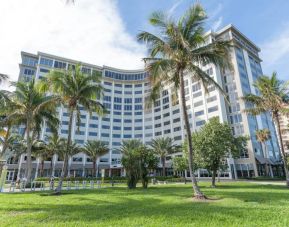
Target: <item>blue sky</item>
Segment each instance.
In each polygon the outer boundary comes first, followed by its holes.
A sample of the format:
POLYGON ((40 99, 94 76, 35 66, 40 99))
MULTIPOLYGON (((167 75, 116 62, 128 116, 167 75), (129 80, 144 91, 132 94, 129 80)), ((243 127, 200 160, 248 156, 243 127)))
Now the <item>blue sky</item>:
MULTIPOLYGON (((76 0, 75 4, 65 5, 66 0, 16 0, 10 1, 0 0, 1 17, 0 24, 1 31, 0 54, 0 72, 10 75, 12 80, 17 80, 19 72, 19 64, 21 60, 20 52, 24 51, 33 53, 44 52, 101 66, 105 65, 125 69, 136 69, 145 67, 141 58, 146 56, 146 47, 136 41, 136 35, 141 30, 152 31, 147 19, 154 10, 164 10, 177 17, 181 15, 194 1, 190 0, 76 0)), ((243 33, 261 48, 262 67, 265 74, 271 74, 273 70, 277 70, 280 78, 289 80, 289 72, 287 68, 289 57, 289 0, 199 0, 208 13, 207 29, 216 30, 228 24, 232 23, 243 33)))
MULTIPOLYGON (((235 25, 238 29, 259 46, 260 48, 266 48, 263 54, 263 49, 260 56, 264 57, 263 68, 264 73, 270 74, 275 69, 278 73, 280 78, 289 80, 289 70, 287 66, 289 62, 289 56, 288 52, 289 42, 289 0, 276 0, 274 1, 268 0, 201 0, 199 1, 208 12, 208 29, 218 24, 221 27, 231 23, 235 25), (270 64, 270 51, 280 51, 279 46, 283 39, 283 43, 287 41, 286 52, 280 57, 276 56, 274 62, 270 64), (276 47, 270 45, 271 41, 275 43, 276 47)), ((127 0, 119 0, 118 5, 121 15, 125 23, 126 28, 131 34, 135 36, 139 30, 145 30, 150 29, 147 20, 151 12, 155 10, 162 10, 169 11, 174 7, 174 13, 177 17, 186 10, 194 1, 188 0, 147 0, 143 1, 127 0)))

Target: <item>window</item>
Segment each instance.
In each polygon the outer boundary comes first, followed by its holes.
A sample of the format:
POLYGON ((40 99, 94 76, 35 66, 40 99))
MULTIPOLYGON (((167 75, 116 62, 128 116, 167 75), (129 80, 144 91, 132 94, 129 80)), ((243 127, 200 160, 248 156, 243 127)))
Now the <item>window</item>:
POLYGON ((147 125, 149 126, 145 126, 145 129, 152 129, 152 125, 147 125))
POLYGON ((114 111, 113 114, 116 115, 121 115, 121 112, 117 111, 114 111))
POLYGON ((114 97, 114 102, 117 103, 121 103, 122 102, 122 98, 116 97, 114 97))
POLYGON ((163 104, 165 104, 169 102, 169 97, 165 97, 164 99, 163 97, 163 104))
POLYGON ((170 116, 170 115, 169 111, 168 113, 163 114, 163 116, 164 118, 170 116))
POLYGON ((41 65, 48 65, 46 66, 52 67, 53 63, 53 60, 46 58, 41 57, 40 62, 41 65))
POLYGON ((125 88, 132 88, 132 85, 125 85, 125 88))
POLYGON ((40 72, 45 73, 49 73, 50 71, 50 70, 42 68, 40 68, 40 72))
POLYGON ((84 140, 75 139, 75 142, 79 144, 83 144, 84 142, 84 140))
POLYGON ((142 103, 142 98, 135 98, 135 103, 142 103))
POLYGON ((115 84, 115 87, 121 87, 122 89, 122 84, 115 84))
POLYGON ((213 102, 213 101, 217 100, 217 96, 213 96, 208 98, 207 99, 208 104, 209 102, 213 102))
POLYGON ((158 112, 162 109, 159 108, 156 108, 155 107, 154 112, 158 112))
POLYGON ((132 127, 124 127, 124 130, 130 130, 128 131, 132 130, 132 127))
POLYGON ((97 133, 95 132, 89 132, 89 136, 97 136, 97 133))
POLYGON ((124 119, 124 123, 131 123, 133 121, 130 119, 124 119))
POLYGON ((201 101, 203 100, 199 101, 195 103, 194 102, 194 107, 197 107, 203 105, 203 101, 201 101))
POLYGON ((218 106, 216 106, 208 108, 208 113, 210 113, 218 110, 218 106))
POLYGON ((113 130, 121 130, 121 127, 119 126, 113 126, 113 130))
POLYGON ((62 125, 68 125, 68 121, 62 121, 62 125))
POLYGON ((94 120, 98 120, 98 117, 96 116, 91 116, 91 119, 94 120))
POLYGON ((195 116, 198 117, 196 116, 200 116, 204 114, 204 111, 202 109, 201 111, 195 112, 195 116))
POLYGON ((141 134, 135 134, 134 138, 142 138, 144 136, 141 134))
POLYGON ((169 108, 169 104, 163 106, 163 110, 168 109, 169 108))
POLYGON ((63 134, 68 134, 68 130, 66 130, 62 129, 61 132, 63 134))
POLYGON ((157 120, 161 119, 161 115, 157 116, 155 116, 155 120, 157 120))
POLYGON ((121 119, 113 119, 113 122, 118 123, 116 122, 121 122, 121 119))
POLYGON ((128 134, 124 134, 123 137, 124 138, 132 138, 132 135, 128 134))
POLYGON ((200 120, 202 121, 197 121, 196 124, 196 126, 200 126, 204 125, 206 121, 204 120, 200 120))
POLYGON ((110 126, 108 125, 102 125, 102 129, 110 129, 110 126))
POLYGON ((66 63, 65 62, 55 61, 54 64, 54 68, 58 68, 62 69, 66 68, 66 63))
POLYGON ((198 97, 202 95, 202 91, 200 91, 198 92, 193 94, 193 98, 194 98, 198 97))
POLYGON ((169 129, 165 130, 164 129, 164 134, 168 134, 172 131, 169 129))
POLYGON ((197 84, 192 85, 192 91, 195 92, 201 90, 201 84, 199 83, 195 83, 197 84))
POLYGON ((132 113, 130 112, 124 112, 124 115, 132 115, 132 113))
POLYGON ((102 100, 109 102, 111 102, 111 96, 104 96, 104 99, 102 100))
POLYGON ((124 103, 128 104, 132 103, 132 98, 125 98, 124 101, 124 103))
POLYGON ((180 109, 177 109, 173 111, 173 115, 174 114, 180 113, 180 109))
POLYGON ((165 123, 164 121, 164 126, 171 124, 170 123, 170 121, 166 121, 165 123))
POLYGON ((109 122, 111 120, 108 118, 102 118, 103 121, 105 121, 109 122))
POLYGON ((135 105, 135 110, 142 110, 142 105, 135 105))
POLYGON ((83 158, 81 157, 73 157, 73 160, 71 161, 76 162, 82 162, 83 158))
POLYGON ((168 95, 168 90, 163 90, 162 92, 162 96, 164 96, 168 95))
POLYGON ((135 122, 138 123, 142 122, 142 119, 135 119, 135 122))
POLYGON ((114 110, 121 110, 122 108, 122 106, 117 104, 114 104, 114 110))
POLYGON ((24 75, 34 75, 35 71, 31 69, 26 69, 25 67, 24 71, 24 75))
POLYGON ((157 124, 155 124, 155 128, 161 127, 161 123, 157 124))
POLYGON ((101 137, 109 137, 109 133, 101 133, 101 137))
POLYGON ((114 90, 115 94, 122 94, 122 91, 116 90, 114 90))
POLYGON ((178 136, 174 137, 174 140, 177 141, 182 139, 182 136, 178 136))
POLYGON ((112 86, 112 83, 110 82, 104 81, 104 85, 112 86))
POLYGON ((174 132, 180 131, 181 129, 181 127, 175 127, 174 130, 174 132))
POLYGON ((121 135, 119 134, 113 134, 113 138, 121 138, 121 135))
POLYGON ((155 136, 159 136, 162 135, 162 132, 155 132, 155 136))
POLYGON ((98 125, 96 124, 89 124, 89 127, 92 128, 98 128, 98 125))
POLYGON ((173 123, 180 122, 180 118, 175 118, 177 119, 173 119, 173 123))
POLYGON ((141 126, 137 126, 136 128, 135 126, 135 130, 142 130, 142 127, 141 126))
POLYGON ((149 133, 145 134, 145 137, 152 137, 154 135, 152 133, 149 133))
POLYGON ((141 89, 140 91, 135 91, 135 94, 142 94, 142 93, 141 89))

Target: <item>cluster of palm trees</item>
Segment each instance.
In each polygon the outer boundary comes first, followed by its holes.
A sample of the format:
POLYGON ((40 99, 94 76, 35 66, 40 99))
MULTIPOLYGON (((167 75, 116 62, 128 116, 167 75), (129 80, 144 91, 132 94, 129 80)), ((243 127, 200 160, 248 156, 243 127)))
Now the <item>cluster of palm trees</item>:
POLYGON ((95 112, 100 115, 104 115, 104 108, 100 101, 102 93, 102 87, 100 83, 101 74, 95 70, 92 74, 83 73, 80 64, 71 67, 67 70, 53 70, 43 79, 37 82, 33 79, 29 82, 11 82, 11 85, 15 87, 15 91, 11 92, 1 91, 1 114, 1 128, 5 130, 4 143, 1 154, 5 155, 8 147, 7 144, 11 144, 10 138, 14 136, 11 132, 14 126, 20 126, 24 127, 23 138, 25 142, 27 161, 25 177, 30 183, 32 170, 32 148, 34 140, 40 139, 41 128, 45 125, 49 127, 53 133, 58 133, 59 124, 57 107, 64 106, 67 108, 69 115, 68 134, 63 155, 64 163, 64 167, 61 173, 59 187, 57 187, 57 192, 61 191, 62 182, 65 175, 69 155, 75 146, 71 138, 72 132, 72 126, 75 122, 79 129, 80 121, 80 108, 83 108, 91 114, 95 112))

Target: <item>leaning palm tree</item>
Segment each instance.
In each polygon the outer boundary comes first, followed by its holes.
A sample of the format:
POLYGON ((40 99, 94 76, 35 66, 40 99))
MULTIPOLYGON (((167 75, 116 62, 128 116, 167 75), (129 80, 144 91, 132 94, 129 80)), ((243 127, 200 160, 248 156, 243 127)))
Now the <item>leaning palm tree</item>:
POLYGON ((96 170, 99 168, 95 165, 97 165, 97 160, 102 156, 108 153, 109 151, 109 149, 106 144, 102 141, 95 140, 93 141, 87 141, 84 146, 83 151, 92 159, 93 163, 93 176, 96 177, 97 177, 96 170))
POLYGON ((242 99, 253 107, 246 109, 246 112, 253 115, 258 115, 269 112, 271 116, 277 127, 280 142, 281 154, 283 161, 284 169, 286 177, 287 186, 289 187, 289 174, 287 162, 287 158, 284 149, 284 147, 280 125, 280 118, 282 114, 289 114, 289 109, 284 106, 289 105, 289 83, 278 80, 276 71, 275 73, 274 71, 271 77, 263 75, 264 76, 260 76, 254 84, 254 86, 258 91, 259 95, 249 94, 242 99))
MULTIPOLYGON (((42 91, 48 92, 49 91, 54 93, 59 96, 63 105, 67 106, 68 111, 69 115, 68 134, 67 143, 67 152, 71 145, 72 127, 74 116, 75 116, 77 125, 79 126, 81 122, 80 114, 80 110, 81 106, 91 114, 93 111, 101 115, 104 113, 104 108, 102 104, 98 101, 101 97, 102 93, 102 87, 100 83, 101 74, 98 72, 94 72, 90 74, 83 73, 80 64, 75 67, 71 67, 67 70, 52 70, 42 81, 42 86, 41 84, 42 91)), ((59 185, 62 185, 64 175, 61 175, 59 182, 59 185)), ((59 193, 62 187, 57 187, 56 192, 59 193)), ((61 173, 64 174, 64 171, 61 173)))
POLYGON ((173 143, 173 139, 172 139, 168 137, 160 137, 162 138, 152 139, 152 141, 151 146, 156 155, 157 155, 160 157, 162 165, 163 171, 162 175, 165 176, 166 176, 166 172, 165 163, 166 157, 170 154, 174 153, 175 149, 176 146, 173 143))
POLYGON ((50 95, 46 95, 38 89, 38 85, 33 78, 29 83, 20 82, 12 83, 12 84, 16 89, 11 96, 10 100, 11 104, 11 111, 6 116, 5 120, 9 122, 9 121, 16 120, 19 122, 23 122, 25 127, 25 139, 27 143, 27 162, 26 177, 28 183, 31 180, 32 164, 31 156, 32 148, 32 143, 36 126, 36 122, 40 121, 40 119, 44 121, 45 119, 49 123, 52 118, 55 119, 56 107, 57 98, 50 95))
POLYGON ((172 83, 176 94, 180 91, 181 105, 188 143, 189 155, 189 169, 195 196, 201 199, 206 197, 200 190, 193 172, 193 146, 191 136, 191 132, 188 115, 186 108, 185 91, 184 79, 185 75, 192 77, 197 80, 201 81, 207 92, 207 86, 211 84, 216 87, 222 92, 222 88, 201 68, 202 65, 211 64, 221 68, 230 66, 229 57, 230 46, 229 42, 220 40, 212 42, 208 44, 204 35, 204 24, 207 17, 205 12, 200 4, 194 4, 177 22, 162 12, 156 12, 152 14, 149 20, 152 25, 159 31, 157 35, 147 32, 141 32, 138 36, 139 41, 147 43, 149 50, 149 57, 144 58, 152 88, 150 97, 153 101, 159 96, 159 92, 162 87, 172 83))
MULTIPOLYGON (((264 156, 265 158, 269 158, 269 156, 267 148, 266 141, 267 141, 271 138, 270 131, 267 129, 259 129, 261 130, 257 130, 255 131, 256 135, 256 138, 257 140, 261 145, 264 149, 264 156)), ((266 167, 266 174, 267 176, 271 175, 271 177, 273 177, 272 175, 272 171, 269 172, 269 168, 271 168, 267 162, 266 167)))

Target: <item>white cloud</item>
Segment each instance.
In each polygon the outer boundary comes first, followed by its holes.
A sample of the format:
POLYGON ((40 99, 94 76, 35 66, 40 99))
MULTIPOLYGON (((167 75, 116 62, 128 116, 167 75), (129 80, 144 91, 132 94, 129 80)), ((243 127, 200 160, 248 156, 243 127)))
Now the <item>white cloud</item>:
POLYGON ((223 6, 220 2, 217 6, 218 7, 214 7, 214 9, 209 9, 208 11, 208 15, 209 19, 208 21, 212 30, 215 31, 216 31, 222 26, 223 20, 223 16, 220 16, 221 11, 222 13, 223 6))
POLYGON ((168 11, 168 15, 170 15, 171 16, 175 11, 177 7, 181 4, 183 0, 180 0, 176 1, 168 11))
POLYGON ((18 64, 20 61, 20 51, 25 51, 35 53, 38 51, 45 52, 94 64, 100 65, 106 65, 126 69, 131 69, 142 68, 143 64, 141 58, 145 56, 145 48, 138 43, 126 30, 123 22, 118 12, 115 0, 84 0, 76 1, 75 5, 66 5, 64 0, 16 0, 10 1, 4 0, 0 0, 0 6, 1 10, 0 21, 0 72, 12 75, 12 79, 17 79, 19 71, 18 64))
POLYGON ((287 24, 282 30, 271 38, 268 39, 260 45, 261 49, 261 58, 263 59, 263 63, 264 73, 266 74, 270 74, 275 70, 280 73, 281 78, 283 75, 283 79, 287 79, 288 81, 288 70, 289 48, 289 24, 287 24), (287 76, 287 78, 284 78, 284 76, 287 76))
POLYGON ((212 25, 212 29, 213 31, 217 31, 221 26, 223 21, 223 17, 221 16, 216 20, 214 21, 212 25))

